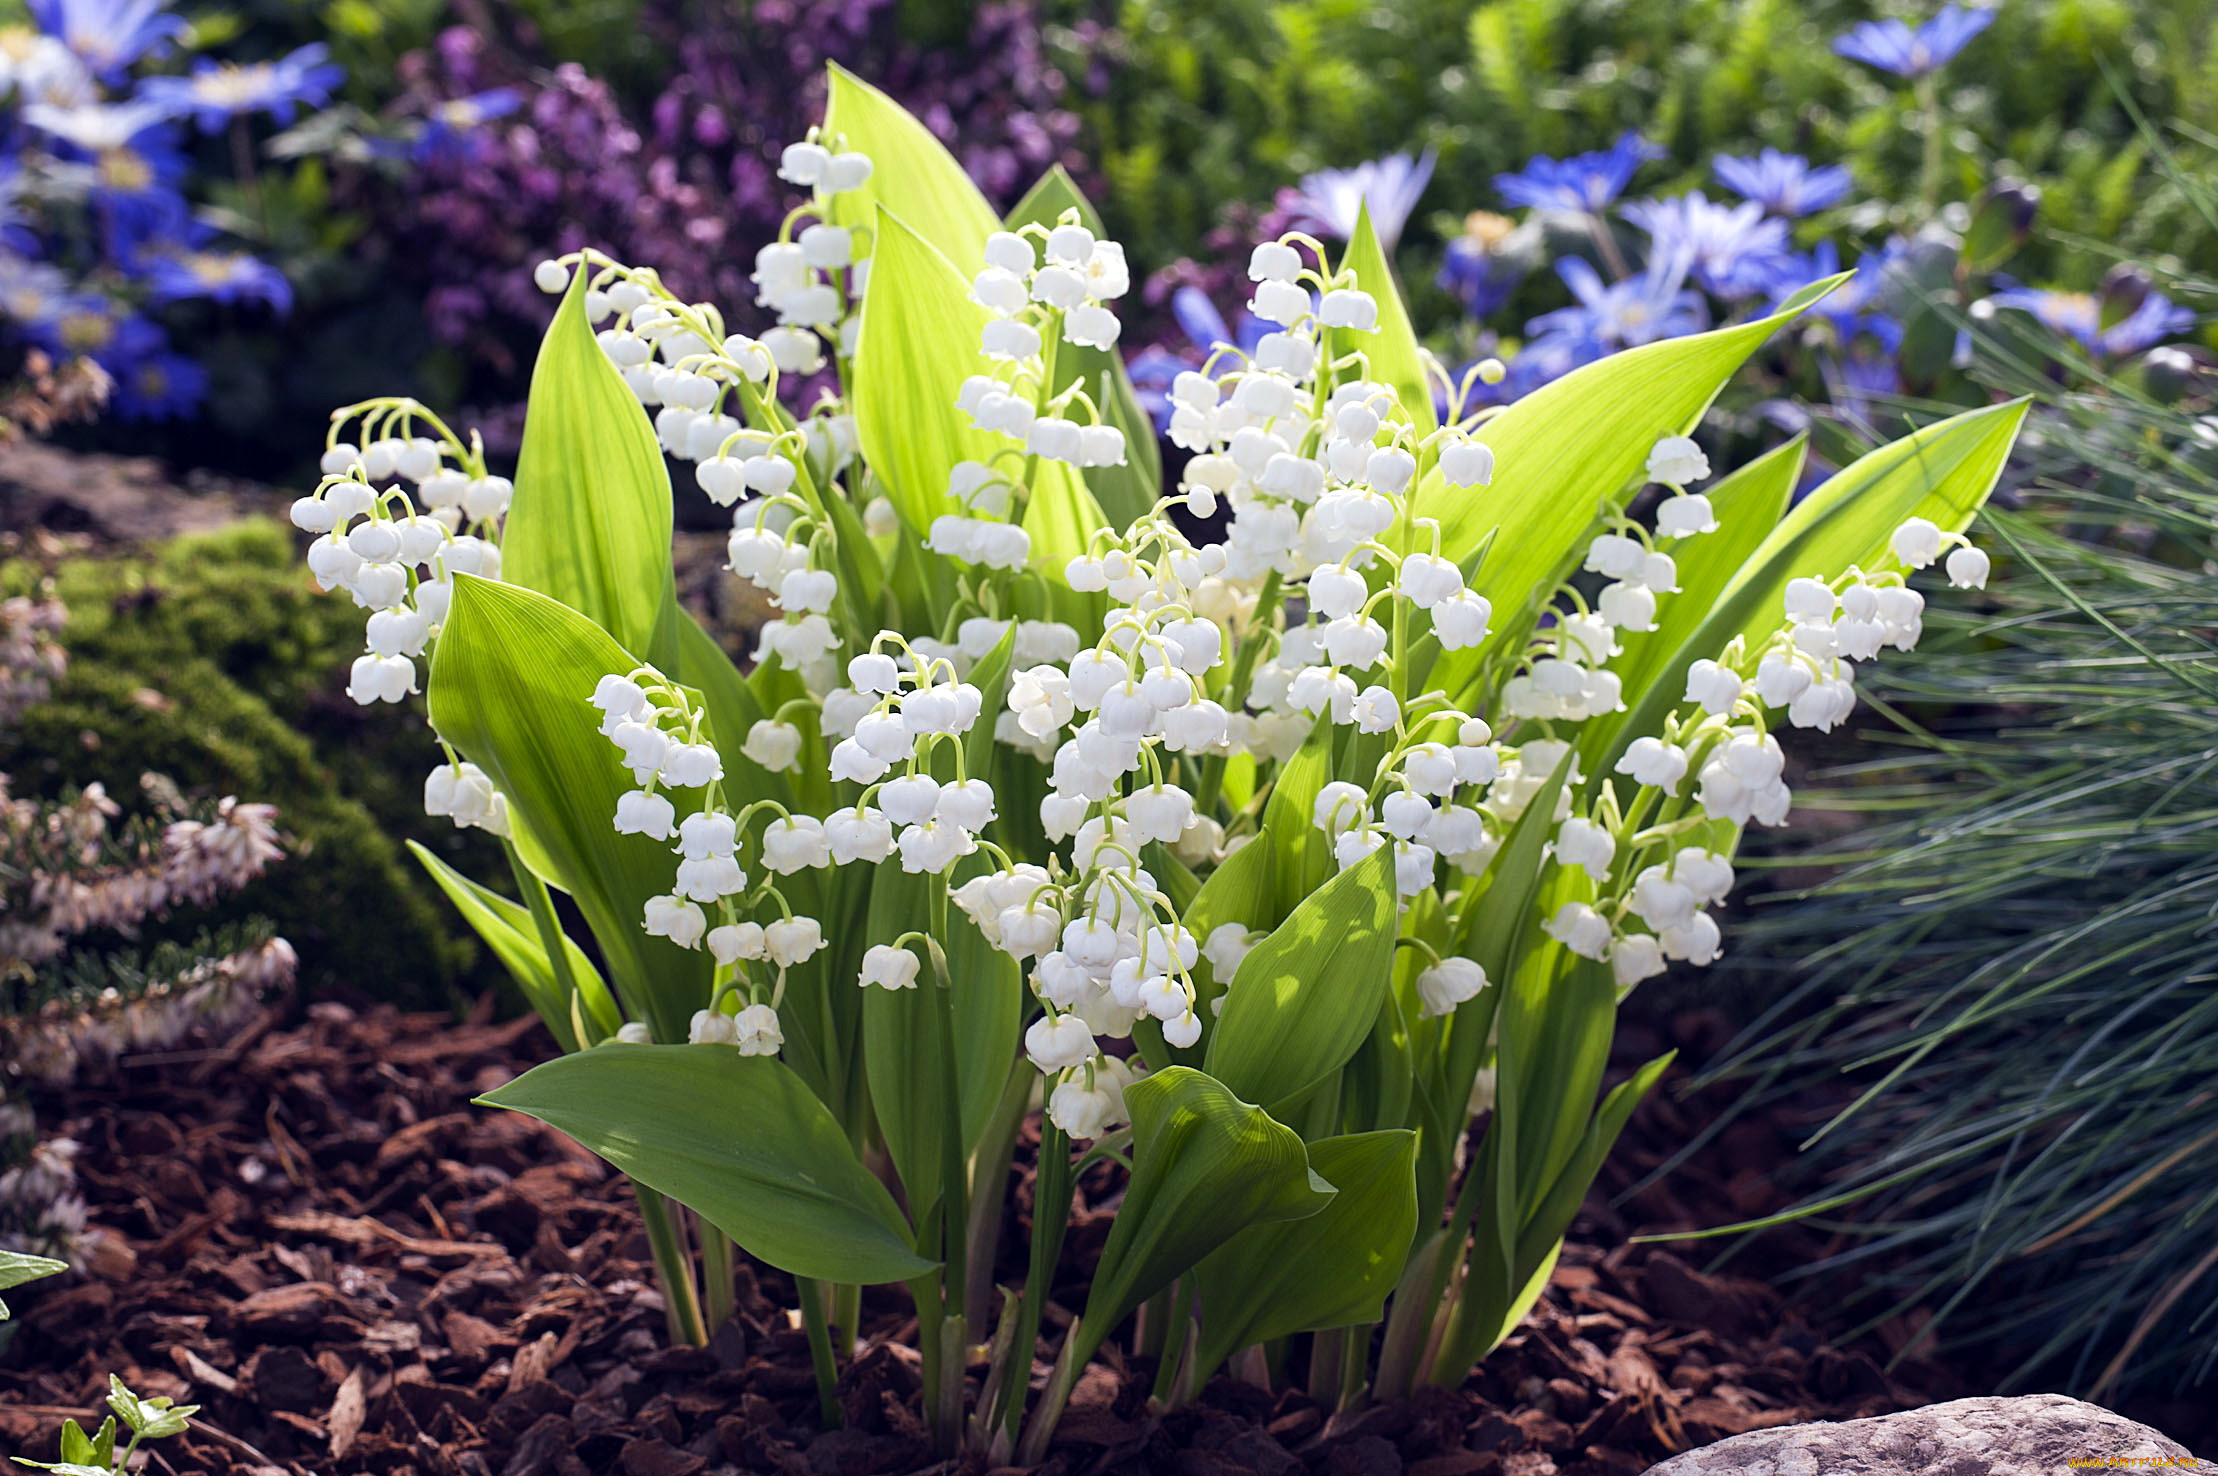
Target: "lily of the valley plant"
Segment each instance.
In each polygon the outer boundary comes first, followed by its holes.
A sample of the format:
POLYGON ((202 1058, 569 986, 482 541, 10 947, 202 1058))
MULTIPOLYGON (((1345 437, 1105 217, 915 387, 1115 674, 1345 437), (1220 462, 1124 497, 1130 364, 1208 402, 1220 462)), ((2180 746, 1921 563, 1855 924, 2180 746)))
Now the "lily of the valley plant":
POLYGON ((1338 261, 1300 235, 1255 249, 1252 310, 1278 331, 1177 381, 1171 438, 1192 456, 1169 482, 1114 351, 1127 263, 1065 177, 1052 175, 1003 221, 926 131, 878 92, 835 71, 826 123, 783 157, 799 201, 754 276, 777 327, 751 338, 638 268, 588 252, 541 265, 559 306, 540 355, 514 484, 421 404, 377 400, 336 414, 322 486, 295 508, 317 577, 372 611, 352 690, 366 702, 427 688, 444 758, 425 783, 429 809, 504 837, 517 899, 426 860, 570 1052, 490 1095, 595 1148, 638 1183, 677 1335, 699 1340, 730 1310, 736 1247, 793 1275, 825 1391, 855 1340, 860 1285, 901 1282, 914 1299, 929 1418, 942 1444, 1035 1459, 1087 1359, 1127 1326, 1171 1404, 1226 1366, 1258 1381, 1298 1376, 1329 1401, 1461 1381, 1535 1299, 1596 1167, 1663 1060, 1600 1092, 1617 1002, 1672 961, 1711 962, 1740 827, 1786 821, 1781 730, 1837 725, 1854 705, 1853 668, 1919 638, 1918 569, 1976 586, 1987 561, 1961 537, 2010 450, 2020 405, 1948 419, 1852 464, 1792 506, 1799 442, 1716 480, 1689 434, 1723 381, 1827 282, 1770 317, 1608 358, 1483 418, 1419 348, 1369 225, 1338 261), (729 564, 779 609, 744 674, 674 601, 667 454, 733 519, 729 564), (1107 1158, 1130 1175, 1086 1302, 1055 1337, 1042 1317, 1078 1170, 1107 1158), (1043 1112, 1027 1277, 994 1284, 1014 1142, 1030 1112, 1043 1112), (603 971, 561 929, 557 890, 592 929, 603 971))

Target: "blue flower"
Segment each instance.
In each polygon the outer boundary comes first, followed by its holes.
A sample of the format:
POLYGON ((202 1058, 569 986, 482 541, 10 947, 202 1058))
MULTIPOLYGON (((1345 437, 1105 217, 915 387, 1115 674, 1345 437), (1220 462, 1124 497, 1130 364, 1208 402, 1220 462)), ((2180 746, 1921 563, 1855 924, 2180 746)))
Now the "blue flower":
POLYGON ((1853 183, 1847 168, 1837 165, 1812 168, 1806 158, 1766 148, 1757 157, 1747 158, 1718 154, 1712 162, 1719 181, 1727 188, 1778 216, 1796 218, 1832 207, 1846 196, 1853 183))
POLYGON ((1914 32, 1903 21, 1892 19, 1859 24, 1834 42, 1835 53, 1908 80, 1925 76, 1948 64, 1969 42, 1993 23, 1994 9, 1983 7, 1968 8, 1948 5, 1914 32))
POLYGON ((1998 292, 1990 299, 1996 306, 2022 308, 2052 330, 2076 340, 2088 352, 2111 358, 2138 353, 2187 331, 2198 321, 2195 313, 2152 290, 2133 312, 2106 329, 2101 326, 2101 299, 2090 293, 2045 291, 2020 288, 1998 292))
POLYGON ((46 34, 60 40, 103 81, 112 83, 136 60, 165 51, 169 41, 185 33, 188 28, 184 18, 165 12, 164 0, 26 0, 34 23, 46 34))
POLYGON ((174 116, 193 116, 204 132, 220 131, 233 117, 264 111, 281 123, 290 123, 300 105, 324 106, 345 76, 343 68, 327 61, 328 47, 313 42, 276 61, 243 64, 200 59, 189 77, 149 77, 141 86, 140 98, 165 108, 174 116))
POLYGON ((187 249, 154 256, 145 265, 144 276, 151 303, 160 304, 198 298, 223 303, 262 302, 278 314, 290 312, 292 292, 286 277, 275 266, 242 252, 187 249))
POLYGON ((0 254, 0 320, 19 325, 32 337, 40 339, 74 300, 68 277, 52 265, 0 254))
POLYGON ((425 127, 412 146, 411 157, 417 164, 435 161, 454 162, 468 160, 476 141, 474 134, 487 123, 515 112, 523 102, 517 89, 503 87, 439 103, 429 113, 425 127))
POLYGON ((1484 319, 1500 309, 1527 274, 1524 262, 1496 251, 1514 228, 1512 220, 1486 212, 1473 212, 1467 219, 1465 232, 1449 241, 1436 284, 1456 297, 1470 316, 1484 319))
POLYGON ((61 357, 89 356, 118 378, 145 357, 167 349, 167 339, 158 326, 136 315, 115 300, 96 293, 67 292, 39 304, 39 316, 23 320, 27 337, 61 357))
POLYGON ((1651 255, 1685 259, 1697 283, 1713 294, 1731 300, 1775 290, 1784 272, 1792 271, 1786 222, 1765 216, 1762 206, 1752 201, 1732 206, 1711 203, 1699 190, 1681 196, 1636 202, 1624 207, 1624 217, 1651 233, 1651 255))
POLYGON ((1398 153, 1349 168, 1314 172, 1300 179, 1298 207, 1319 219, 1338 240, 1352 239, 1360 210, 1367 206, 1375 233, 1383 249, 1391 252, 1433 173, 1437 152, 1429 147, 1420 158, 1398 153))
POLYGON ((164 350, 145 355, 120 373, 115 373, 114 406, 124 418, 134 420, 181 419, 196 413, 208 392, 208 375, 201 365, 184 355, 164 350))
POLYGON ((1567 257, 1557 263, 1557 272, 1577 300, 1576 305, 1538 315, 1525 326, 1532 340, 1525 351, 1561 354, 1567 349, 1572 366, 1596 359, 1614 350, 1701 331, 1708 326, 1708 313, 1700 295, 1683 287, 1688 263, 1683 255, 1675 257, 1658 252, 1640 276, 1606 284, 1592 266, 1581 258, 1567 257))
POLYGON ((1600 212, 1621 194, 1642 162, 1663 157, 1664 153, 1633 132, 1627 131, 1608 150, 1586 153, 1560 161, 1537 155, 1518 173, 1494 175, 1493 184, 1508 202, 1529 208, 1591 214, 1600 212))

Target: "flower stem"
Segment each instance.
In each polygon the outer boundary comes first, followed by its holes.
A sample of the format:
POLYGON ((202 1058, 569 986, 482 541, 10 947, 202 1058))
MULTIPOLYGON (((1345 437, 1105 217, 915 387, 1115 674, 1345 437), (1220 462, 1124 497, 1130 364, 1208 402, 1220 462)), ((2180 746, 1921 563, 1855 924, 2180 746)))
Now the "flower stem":
POLYGON ((707 1341, 690 1258, 682 1234, 670 1210, 670 1203, 657 1191, 635 1181, 633 1186, 664 1292, 669 1333, 674 1343, 696 1347, 705 1345, 707 1341))
POLYGON ((815 1375, 822 1423, 825 1429, 838 1428, 842 1423, 842 1412, 837 1396, 837 1375, 835 1354, 827 1323, 825 1285, 811 1278, 796 1277, 795 1281, 815 1375))

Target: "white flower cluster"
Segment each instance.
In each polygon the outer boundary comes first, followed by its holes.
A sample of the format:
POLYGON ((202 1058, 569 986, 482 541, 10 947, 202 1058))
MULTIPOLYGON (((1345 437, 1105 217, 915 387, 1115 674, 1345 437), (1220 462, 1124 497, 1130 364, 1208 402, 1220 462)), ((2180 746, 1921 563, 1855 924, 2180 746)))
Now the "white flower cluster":
POLYGON ((487 474, 481 449, 464 445, 422 407, 407 401, 379 401, 335 413, 318 491, 291 504, 291 521, 314 536, 306 563, 322 589, 345 589, 368 614, 365 632, 367 651, 355 660, 346 692, 357 703, 398 702, 419 689, 417 664, 446 616, 455 573, 499 578, 498 527, 513 494, 508 478, 487 474), (359 412, 366 435, 361 446, 336 439, 346 421, 359 412), (437 435, 407 435, 418 417, 430 421, 437 435))
MULTIPOLYGON (((1552 846, 1558 864, 1584 868, 1604 896, 1596 902, 1565 902, 1544 928, 1573 953, 1610 963, 1621 988, 1662 972, 1668 960, 1707 965, 1721 954, 1721 930, 1703 909, 1726 898, 1734 876, 1726 857, 1703 845, 1680 843, 1689 833, 1785 823, 1792 803, 1783 749, 1771 730, 1772 714, 1783 708, 1787 726, 1829 731, 1850 716, 1855 704, 1854 664, 1876 658, 1884 647, 1911 651, 1921 636, 1924 601, 1899 572, 1852 569, 1838 580, 1795 577, 1784 587, 1784 624, 1752 654, 1737 640, 1720 658, 1695 660, 1687 670, 1684 698, 1698 715, 1670 720, 1663 734, 1636 737, 1615 768, 1681 814, 1643 830, 1627 823, 1607 794, 1594 817, 1563 815, 1552 846), (1662 859, 1631 871, 1630 882, 1614 893, 1608 889, 1621 845, 1635 863, 1653 853, 1662 859), (1696 778, 1690 804, 1680 802, 1680 786, 1691 771, 1696 778), (1648 932, 1627 927, 1636 918, 1648 932)), ((1890 551, 1907 570, 1927 567, 1953 542, 1947 573, 1956 587, 1981 587, 1988 572, 1988 557, 1964 539, 1915 516, 1894 531, 1890 551)), ((1604 536, 1589 552, 1587 568, 1621 579, 1637 562, 1665 557, 1604 536)), ((1690 500, 1682 491, 1663 506, 1690 500)))

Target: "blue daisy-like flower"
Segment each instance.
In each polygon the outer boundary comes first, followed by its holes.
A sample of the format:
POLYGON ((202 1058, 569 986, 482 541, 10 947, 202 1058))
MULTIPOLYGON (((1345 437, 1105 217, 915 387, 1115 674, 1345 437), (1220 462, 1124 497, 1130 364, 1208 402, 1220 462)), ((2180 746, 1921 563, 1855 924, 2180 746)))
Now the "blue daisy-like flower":
POLYGON ((126 419, 144 421, 188 418, 196 413, 207 396, 209 382, 206 370, 193 359, 167 349, 143 356, 121 373, 112 372, 115 382, 112 401, 117 412, 126 419))
POLYGON ((522 104, 522 96, 516 89, 502 87, 439 103, 429 112, 424 129, 415 140, 409 153, 416 164, 437 161, 451 162, 468 159, 480 142, 477 132, 487 124, 514 113, 522 104))
POLYGON ((1538 155, 1519 172, 1493 176, 1493 183, 1504 199, 1515 205, 1536 209, 1597 214, 1621 195, 1641 163, 1664 156, 1636 132, 1627 131, 1608 149, 1558 160, 1538 155))
POLYGON ((2053 331, 2073 339, 2090 353, 2109 358, 2136 354, 2189 331, 2197 321, 2196 313, 2151 290, 2133 312, 2106 328, 2101 323, 2102 303, 2097 294, 2017 288, 1995 293, 1990 300, 1997 306, 2023 309, 2053 331))
POLYGON ((161 304, 197 298, 227 304, 259 302, 281 315, 290 311, 293 290, 282 272, 271 264, 244 252, 198 249, 183 249, 152 256, 144 265, 143 276, 151 302, 161 304))
POLYGON ((1399 153, 1344 169, 1319 171, 1302 177, 1299 189, 1301 207, 1321 221, 1338 240, 1352 239, 1360 212, 1366 208, 1382 248, 1391 252, 1432 175, 1437 151, 1428 148, 1419 158, 1399 153))
POLYGON ((62 42, 103 82, 114 83, 134 61, 166 51, 170 42, 187 32, 187 21, 167 11, 164 0, 26 0, 33 22, 42 32, 62 42))
POLYGON ((1905 22, 1894 19, 1861 23, 1834 41, 1835 53, 1908 80, 1926 76, 1951 62, 1969 42, 1983 32, 1994 20, 1993 8, 1947 6, 1914 31, 1905 22))
POLYGON ((1722 154, 1713 157, 1713 168, 1721 184, 1770 213, 1787 218, 1797 218, 1833 207, 1846 197, 1853 184, 1848 169, 1839 165, 1815 167, 1804 157, 1767 148, 1755 157, 1738 157, 1722 154))
POLYGON ((151 77, 141 85, 140 97, 178 117, 193 117, 204 132, 219 132, 234 117, 262 112, 282 123, 290 123, 301 106, 319 107, 329 103, 334 89, 344 81, 344 69, 328 60, 328 47, 313 42, 276 61, 240 63, 199 59, 188 77, 151 77))
POLYGON ((1707 291, 1726 299, 1738 299, 1775 289, 1790 264, 1786 222, 1767 216, 1755 201, 1732 205, 1710 202, 1700 190, 1680 196, 1636 202, 1624 207, 1624 217, 1651 233, 1653 255, 1685 259, 1696 282, 1707 291))
POLYGON ((1539 351, 1544 356, 1569 354, 1571 368, 1618 349, 1702 331, 1708 326, 1708 312, 1699 294, 1683 287, 1689 263, 1684 254, 1673 256, 1658 252, 1639 276, 1606 283, 1592 265, 1580 258, 1568 257, 1557 262, 1557 272, 1576 300, 1575 305, 1539 315, 1527 323, 1528 353, 1539 351))

